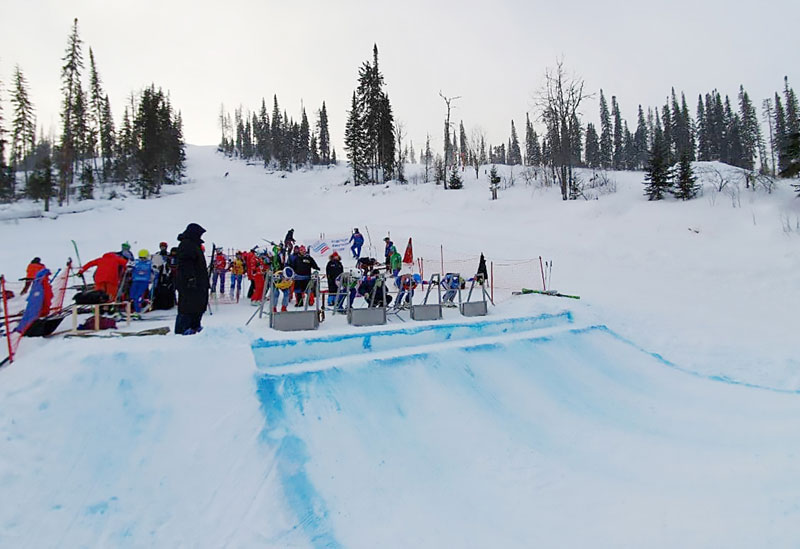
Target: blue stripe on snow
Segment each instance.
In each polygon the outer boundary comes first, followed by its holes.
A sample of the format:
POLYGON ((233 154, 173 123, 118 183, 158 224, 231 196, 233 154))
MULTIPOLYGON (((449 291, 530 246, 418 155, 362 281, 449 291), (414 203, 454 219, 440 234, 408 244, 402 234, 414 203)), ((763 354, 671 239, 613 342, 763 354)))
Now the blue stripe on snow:
POLYGON ((326 503, 316 490, 307 473, 306 468, 309 458, 305 443, 289 431, 284 406, 294 402, 302 413, 304 396, 299 389, 306 379, 313 377, 313 373, 297 375, 287 384, 287 378, 265 375, 257 377, 257 394, 267 420, 267 425, 261 436, 263 441, 276 449, 277 469, 287 502, 297 520, 296 529, 302 529, 314 548, 336 549, 342 547, 333 534, 326 503))

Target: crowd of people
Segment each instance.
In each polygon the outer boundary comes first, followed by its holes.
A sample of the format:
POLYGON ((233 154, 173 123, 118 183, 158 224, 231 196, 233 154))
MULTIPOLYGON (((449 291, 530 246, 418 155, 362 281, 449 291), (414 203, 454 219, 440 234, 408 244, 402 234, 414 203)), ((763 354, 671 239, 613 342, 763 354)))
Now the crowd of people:
MULTIPOLYGON (((206 231, 198 224, 191 222, 177 238, 178 246, 170 248, 168 242, 160 242, 156 254, 142 248, 134 257, 129 242, 123 243, 118 252, 109 252, 80 266, 77 272, 86 290, 81 295, 84 303, 106 303, 113 309, 114 305, 130 301, 134 318, 141 318, 142 313, 152 310, 178 308, 175 324, 175 333, 188 335, 202 331, 202 318, 209 306, 209 300, 225 296, 238 302, 241 296, 245 278, 249 283, 245 296, 254 305, 260 305, 269 300, 273 313, 286 312, 293 300, 295 307, 312 306, 324 290, 328 294, 327 305, 342 313, 359 296, 365 297, 369 306, 387 306, 393 299, 387 292, 385 280, 392 280, 397 292, 394 308, 410 307, 416 287, 422 283, 419 274, 401 273, 403 260, 390 237, 384 237, 383 262, 362 255, 364 239, 358 228, 354 228, 349 242, 355 270, 346 270, 338 251, 331 252, 324 269, 325 290, 317 285, 321 269, 307 247, 295 241, 294 229, 290 229, 282 240, 244 250, 225 252, 220 246, 207 251, 202 237, 206 231), (93 269, 93 288, 88 288, 84 274, 93 269)), ((37 256, 28 266, 23 293, 27 292, 32 282, 45 268, 37 256)), ((464 281, 445 278, 445 303, 452 302, 456 290, 464 281)))

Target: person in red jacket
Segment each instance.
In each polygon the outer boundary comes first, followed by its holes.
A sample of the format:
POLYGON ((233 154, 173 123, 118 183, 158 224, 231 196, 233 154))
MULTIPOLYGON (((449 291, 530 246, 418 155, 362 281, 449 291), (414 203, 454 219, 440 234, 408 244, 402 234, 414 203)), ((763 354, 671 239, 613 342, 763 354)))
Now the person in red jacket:
POLYGON ((37 273, 46 267, 41 263, 41 259, 39 257, 35 257, 30 263, 27 267, 26 271, 25 284, 23 290, 21 291, 21 295, 25 295, 30 288, 32 283, 35 278, 37 273))
POLYGON ((79 276, 92 267, 97 267, 94 275, 95 289, 103 291, 107 293, 112 301, 116 299, 120 278, 120 273, 123 272, 128 263, 126 259, 113 252, 109 252, 98 258, 93 260, 84 265, 78 272, 79 276))

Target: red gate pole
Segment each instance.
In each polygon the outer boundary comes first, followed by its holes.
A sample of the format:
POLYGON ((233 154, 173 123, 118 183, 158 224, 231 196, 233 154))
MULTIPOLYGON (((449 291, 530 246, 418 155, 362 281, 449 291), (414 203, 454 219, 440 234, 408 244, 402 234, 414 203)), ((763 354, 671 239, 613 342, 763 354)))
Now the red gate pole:
POLYGON ((2 298, 4 313, 5 329, 8 347, 9 357, 9 362, 13 362, 13 354, 11 338, 11 328, 9 323, 8 304, 6 295, 5 280, 4 276, 0 274, 0 290, 2 293, 2 298))

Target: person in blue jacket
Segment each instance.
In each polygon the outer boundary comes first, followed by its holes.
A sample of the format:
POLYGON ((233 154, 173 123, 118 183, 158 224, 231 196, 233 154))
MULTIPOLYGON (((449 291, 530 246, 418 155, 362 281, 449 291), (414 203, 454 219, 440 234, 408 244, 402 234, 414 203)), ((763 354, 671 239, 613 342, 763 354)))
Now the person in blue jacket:
POLYGON ((455 307, 454 301, 461 283, 461 279, 460 276, 454 273, 447 273, 441 283, 442 286, 445 290, 442 300, 442 306, 455 307))
POLYGON ((391 264, 390 259, 394 245, 390 238, 388 236, 384 238, 385 246, 385 263, 386 271, 389 272, 391 271, 391 264))
POLYGON ((360 233, 358 228, 354 228, 353 233, 350 238, 349 242, 352 242, 351 251, 354 259, 358 260, 360 257, 362 247, 364 242, 364 236, 360 233))
POLYGON ((141 313, 143 297, 147 292, 148 287, 151 281, 153 271, 152 264, 148 250, 143 249, 138 252, 138 257, 132 269, 131 278, 130 296, 134 311, 137 316, 141 313))

